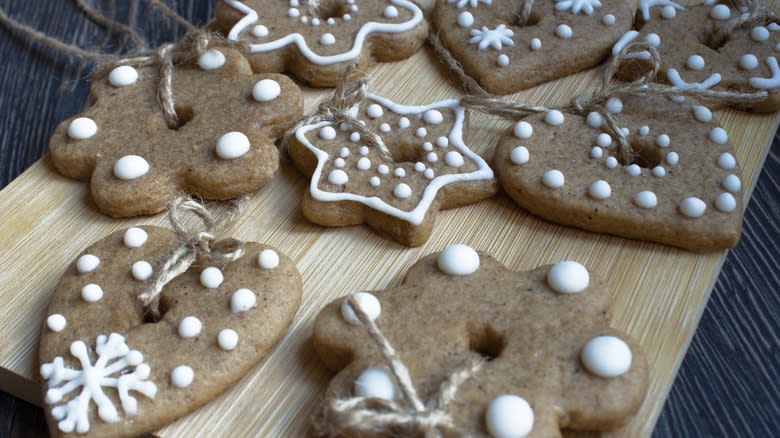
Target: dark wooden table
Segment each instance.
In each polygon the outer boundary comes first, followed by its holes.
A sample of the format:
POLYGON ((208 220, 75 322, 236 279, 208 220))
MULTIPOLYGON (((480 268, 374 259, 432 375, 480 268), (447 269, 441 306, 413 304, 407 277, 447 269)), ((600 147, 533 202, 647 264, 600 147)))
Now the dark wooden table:
MULTIPOLYGON (((729 254, 654 433, 658 437, 780 436, 780 249, 780 138, 776 135, 769 155, 745 214, 744 231, 739 245, 729 254)), ((49 137, 58 123, 84 107, 88 93, 88 70, 71 59, 12 35, 5 29, 0 29, 0 154, 0 189, 6 185, 46 152, 49 137)), ((73 1, 43 0, 16 2, 6 0, 0 4, 10 15, 50 35, 84 47, 100 47, 110 50, 118 42, 79 12, 73 1)), ((42 409, 0 391, 0 437, 40 436, 47 433, 42 409)), ((182 31, 134 0, 130 0, 119 6, 118 17, 136 16, 139 26, 152 43, 174 40, 182 31)), ((201 26, 213 13, 213 1, 178 1, 179 14, 201 26)))

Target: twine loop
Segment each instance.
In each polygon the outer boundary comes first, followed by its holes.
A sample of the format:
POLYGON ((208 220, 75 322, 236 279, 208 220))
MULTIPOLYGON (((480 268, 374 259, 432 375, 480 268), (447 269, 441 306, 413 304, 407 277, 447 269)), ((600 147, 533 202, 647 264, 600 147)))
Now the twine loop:
POLYGON ((776 21, 777 17, 774 11, 765 3, 759 0, 730 0, 729 2, 742 13, 730 19, 722 26, 715 29, 712 36, 712 44, 716 46, 721 46, 723 41, 733 32, 744 27, 754 25, 765 25, 771 22, 776 21))

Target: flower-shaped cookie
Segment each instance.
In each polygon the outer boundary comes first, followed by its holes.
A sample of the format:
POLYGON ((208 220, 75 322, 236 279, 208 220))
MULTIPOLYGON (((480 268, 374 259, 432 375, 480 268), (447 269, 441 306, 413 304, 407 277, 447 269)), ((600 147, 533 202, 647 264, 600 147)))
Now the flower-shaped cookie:
POLYGON ((253 75, 246 59, 238 51, 221 48, 205 51, 195 65, 176 65, 173 78, 173 95, 180 126, 171 129, 165 122, 158 98, 159 66, 139 67, 121 66, 114 69, 107 77, 96 79, 92 87, 93 106, 83 113, 60 124, 50 140, 51 159, 58 171, 66 177, 90 181, 92 195, 97 205, 104 213, 117 217, 154 214, 164 209, 170 197, 181 191, 209 199, 227 199, 258 189, 274 175, 278 167, 278 153, 273 141, 302 112, 303 99, 299 88, 286 76, 271 74, 253 75))
MULTIPOLYGON (((172 252, 181 242, 173 232, 160 227, 142 227, 116 232, 87 248, 67 270, 54 291, 40 340, 40 361, 46 412, 53 436, 137 436, 157 429, 208 402, 234 383, 260 361, 286 331, 300 303, 301 281, 293 261, 271 248, 255 243, 244 243, 242 257, 224 265, 193 267, 164 286, 157 310, 162 314, 153 320, 148 308, 140 304, 138 296, 148 289, 172 252)), ((218 252, 221 248, 218 242, 213 249, 218 252)))
MULTIPOLYGON (((512 272, 489 256, 462 245, 454 245, 422 259, 411 268, 402 285, 384 291, 354 294, 357 303, 392 345, 408 371, 418 395, 430 410, 430 400, 438 396, 439 388, 470 355, 479 354, 487 361, 459 385, 445 411, 460 436, 533 437, 560 436, 560 429, 587 430, 609 430, 619 426, 640 407, 647 387, 647 364, 639 347, 624 334, 609 327, 608 286, 578 263, 567 261, 526 272, 512 272)), ((326 402, 362 397, 387 399, 405 405, 398 383, 373 338, 369 336, 346 299, 339 299, 327 305, 315 319, 313 341, 316 351, 328 368, 338 372, 327 389, 326 402)), ((388 435, 413 436, 421 422, 405 425, 395 424, 384 430, 388 435)), ((439 413, 431 422, 446 424, 439 413)))
POLYGON ((379 134, 390 152, 389 158, 344 124, 340 126, 325 121, 299 127, 290 143, 289 155, 300 170, 312 178, 302 205, 303 214, 311 221, 325 226, 341 226, 365 223, 407 246, 420 246, 430 236, 437 211, 480 201, 493 195, 498 187, 492 171, 485 161, 462 142, 467 113, 455 100, 443 101, 424 106, 404 106, 375 95, 370 95, 350 109, 351 116, 363 122, 367 130, 379 134))
POLYGON ((444 46, 461 65, 466 74, 472 77, 489 93, 506 94, 531 87, 596 65, 607 57, 612 46, 631 26, 631 11, 624 0, 536 0, 525 23, 519 21, 525 1, 478 1, 438 0, 432 16, 432 22, 444 46))
POLYGON ((393 61, 407 58, 421 48, 427 36, 428 27, 421 10, 414 2, 406 0, 343 0, 321 1, 299 0, 222 0, 217 3, 214 27, 227 36, 229 40, 242 42, 255 72, 289 72, 310 85, 324 87, 336 86, 349 66, 356 64, 364 70, 376 60, 393 61))

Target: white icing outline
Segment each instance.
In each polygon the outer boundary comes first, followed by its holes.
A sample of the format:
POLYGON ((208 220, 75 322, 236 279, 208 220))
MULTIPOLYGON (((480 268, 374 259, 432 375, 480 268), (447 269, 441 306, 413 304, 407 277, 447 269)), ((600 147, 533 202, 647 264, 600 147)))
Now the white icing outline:
MULTIPOLYGON (((295 134, 297 140, 304 145, 316 156, 318 163, 310 181, 310 193, 314 199, 326 202, 349 201, 357 202, 379 211, 406 221, 414 225, 420 225, 423 220, 439 189, 448 184, 464 181, 489 180, 494 177, 494 173, 484 159, 469 149, 463 142, 462 137, 463 125, 465 117, 465 110, 456 99, 452 99, 436 102, 425 106, 409 106, 398 104, 388 99, 369 93, 367 99, 378 102, 396 114, 401 115, 419 115, 431 109, 446 108, 452 110, 456 116, 451 130, 448 135, 450 147, 455 148, 477 165, 478 170, 467 173, 457 173, 438 176, 431 180, 425 187, 419 203, 410 211, 404 211, 389 204, 376 196, 368 197, 352 193, 342 192, 335 193, 323 191, 318 188, 318 183, 321 179, 324 166, 330 157, 328 153, 314 146, 306 137, 306 133, 324 126, 331 126, 332 122, 325 121, 310 125, 306 125, 298 129, 295 134)), ((358 107, 354 106, 351 112, 357 111, 358 107)))
MULTIPOLYGON (((303 35, 296 32, 267 43, 248 44, 249 50, 253 53, 263 53, 277 50, 294 43, 298 49, 310 62, 321 65, 328 65, 351 60, 358 58, 362 52, 363 44, 368 35, 374 33, 401 33, 412 29, 423 21, 423 11, 415 4, 406 0, 389 0, 389 2, 412 13, 412 19, 402 23, 381 23, 370 21, 361 26, 356 36, 352 47, 349 51, 334 55, 321 56, 315 53, 310 49, 303 35)), ((237 0, 225 0, 226 4, 246 15, 235 24, 228 34, 228 41, 239 41, 239 34, 260 19, 257 11, 237 0)))

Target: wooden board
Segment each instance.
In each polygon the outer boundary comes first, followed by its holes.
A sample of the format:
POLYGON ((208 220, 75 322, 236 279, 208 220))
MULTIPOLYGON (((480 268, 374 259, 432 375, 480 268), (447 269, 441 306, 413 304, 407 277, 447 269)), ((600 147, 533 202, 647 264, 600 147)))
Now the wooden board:
MULTIPOLYGON (((296 262, 304 281, 304 300, 292 327, 268 358, 234 387, 206 406, 158 432, 160 436, 222 435, 229 436, 304 436, 331 374, 321 365, 309 343, 312 319, 325 303, 353 291, 379 289, 399 283, 407 269, 421 257, 458 241, 489 252, 512 269, 524 270, 565 258, 578 260, 613 283, 614 326, 629 332, 643 346, 651 366, 649 394, 640 412, 627 427, 614 435, 649 436, 652 430, 719 271, 726 253, 695 254, 657 245, 584 232, 543 222, 520 210, 504 193, 478 204, 440 214, 432 238, 422 248, 410 249, 394 244, 362 226, 330 230, 307 223, 298 207, 308 182, 288 164, 284 164, 278 176, 252 198, 244 216, 226 233, 238 238, 268 243, 282 249, 296 262)), ((46 156, 0 192, 0 257, 5 263, 0 276, 0 300, 5 307, 0 323, 0 373, 0 389, 40 404, 37 376, 37 339, 49 297, 63 270, 85 246, 115 230, 137 224, 165 224, 164 217, 113 221, 99 213, 89 199, 88 185, 59 177, 46 156)), ((373 91, 402 103, 420 104, 460 95, 455 86, 442 80, 447 74, 431 61, 434 55, 426 48, 408 61, 382 65, 372 72, 373 91)), ((777 115, 751 115, 734 111, 715 112, 721 124, 726 128, 743 168, 746 194, 750 194, 779 120, 777 115)), ((594 87, 601 70, 594 69, 517 94, 519 100, 555 105, 594 87)), ((465 141, 487 158, 491 156, 496 137, 511 125, 507 121, 475 115, 465 141)), ((313 111, 329 91, 306 91, 306 112, 313 111)))

